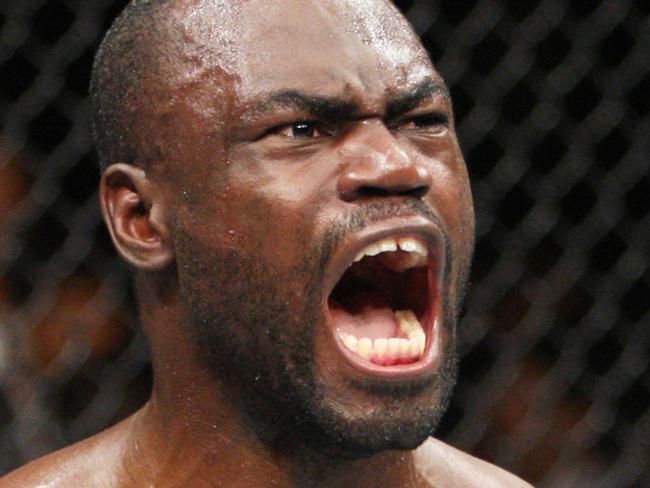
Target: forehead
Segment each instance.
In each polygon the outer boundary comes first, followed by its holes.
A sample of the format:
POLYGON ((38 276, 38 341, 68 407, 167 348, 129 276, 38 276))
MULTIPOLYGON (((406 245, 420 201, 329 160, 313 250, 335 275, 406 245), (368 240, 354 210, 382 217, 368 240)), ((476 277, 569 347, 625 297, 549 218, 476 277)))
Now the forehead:
POLYGON ((309 92, 338 94, 343 90, 369 96, 395 91, 435 75, 427 54, 406 22, 392 4, 383 0, 258 0, 224 1, 212 0, 187 4, 177 11, 176 23, 183 35, 184 49, 193 51, 193 69, 182 71, 187 82, 197 82, 196 77, 226 78, 236 86, 237 98, 243 101, 255 98, 274 91, 292 89, 309 92))

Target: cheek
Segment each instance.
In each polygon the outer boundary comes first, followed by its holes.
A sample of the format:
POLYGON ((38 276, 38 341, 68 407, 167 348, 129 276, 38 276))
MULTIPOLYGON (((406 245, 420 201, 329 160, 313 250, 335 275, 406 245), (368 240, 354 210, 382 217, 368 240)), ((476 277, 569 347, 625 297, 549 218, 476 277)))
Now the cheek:
POLYGON ((252 162, 240 165, 242 170, 230 177, 227 191, 229 207, 224 217, 234 232, 234 241, 240 244, 254 244, 259 252, 264 252, 268 258, 287 267, 295 267, 314 244, 314 237, 319 219, 319 200, 322 183, 317 176, 309 173, 309 165, 275 164, 271 165, 252 162))
POLYGON ((474 245, 474 231, 475 227, 472 193, 464 160, 459 150, 438 153, 439 160, 435 160, 435 168, 429 202, 439 214, 446 226, 453 250, 454 261, 452 275, 453 284, 452 288, 456 289, 467 279, 474 245))
POLYGON ((298 266, 302 259, 310 241, 309 223, 309 215, 305 212, 301 212, 295 202, 285 200, 276 195, 256 192, 255 196, 249 199, 239 201, 235 212, 229 212, 232 242, 239 247, 282 270, 289 270, 298 266))
POLYGON ((447 226, 447 230, 453 239, 463 242, 473 240, 474 224, 474 216, 472 195, 467 172, 463 158, 459 150, 452 148, 437 151, 434 156, 424 159, 420 154, 421 164, 428 166, 432 174, 432 187, 427 199, 432 206, 440 215, 447 226))
POLYGON ((457 235, 461 241, 467 245, 471 246, 474 240, 474 227, 475 223, 473 201, 471 188, 464 162, 462 162, 453 174, 450 184, 451 192, 445 197, 447 200, 447 207, 451 209, 454 213, 453 226, 450 231, 457 235))

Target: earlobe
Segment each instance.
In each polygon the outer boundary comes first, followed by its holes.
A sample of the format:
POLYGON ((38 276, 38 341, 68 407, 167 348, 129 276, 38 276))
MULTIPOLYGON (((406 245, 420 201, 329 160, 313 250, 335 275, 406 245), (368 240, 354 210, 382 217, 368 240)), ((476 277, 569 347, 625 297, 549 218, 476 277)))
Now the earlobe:
POLYGON ((141 270, 156 271, 164 269, 174 261, 174 252, 165 218, 163 202, 161 196, 156 193, 154 186, 142 169, 126 164, 120 163, 112 165, 103 172, 100 187, 100 200, 103 216, 116 248, 125 260, 133 266, 141 270))

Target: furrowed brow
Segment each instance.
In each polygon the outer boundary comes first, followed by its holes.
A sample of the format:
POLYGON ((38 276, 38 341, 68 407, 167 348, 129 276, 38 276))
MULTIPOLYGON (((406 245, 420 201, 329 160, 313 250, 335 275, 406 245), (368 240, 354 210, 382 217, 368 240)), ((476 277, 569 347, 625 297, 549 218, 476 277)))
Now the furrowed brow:
MULTIPOLYGON (((277 110, 291 110, 304 112, 313 117, 328 121, 353 120, 363 117, 363 113, 355 102, 343 97, 331 97, 307 94, 297 90, 284 90, 273 93, 264 99, 247 108, 242 115, 242 119, 255 119, 269 114, 277 110)), ((435 80, 426 80, 408 91, 394 96, 388 103, 386 109, 386 118, 389 119, 414 109, 434 96, 438 96, 446 100, 450 100, 449 91, 443 82, 435 80)))
POLYGON ((451 100, 449 90, 443 82, 435 80, 426 80, 407 92, 399 94, 389 101, 386 112, 387 119, 393 118, 416 108, 432 97, 440 97, 447 101, 451 100))
POLYGON ((254 118, 268 114, 276 110, 295 110, 305 112, 319 119, 332 121, 350 119, 357 117, 358 109, 355 103, 345 99, 336 97, 326 97, 315 95, 308 95, 299 91, 291 90, 276 92, 267 98, 247 109, 244 114, 244 118, 254 118))

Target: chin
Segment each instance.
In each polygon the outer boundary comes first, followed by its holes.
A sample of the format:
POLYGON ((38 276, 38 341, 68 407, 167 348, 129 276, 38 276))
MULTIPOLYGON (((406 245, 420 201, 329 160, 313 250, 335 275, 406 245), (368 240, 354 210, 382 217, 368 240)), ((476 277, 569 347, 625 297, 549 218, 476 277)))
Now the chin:
POLYGON ((448 406, 457 374, 457 356, 451 352, 435 375, 417 384, 383 384, 347 385, 352 389, 362 393, 342 401, 339 388, 316 384, 308 397, 298 396, 293 398, 296 427, 302 442, 313 450, 329 457, 345 459, 364 458, 386 450, 413 450, 434 434, 441 419, 448 406))

